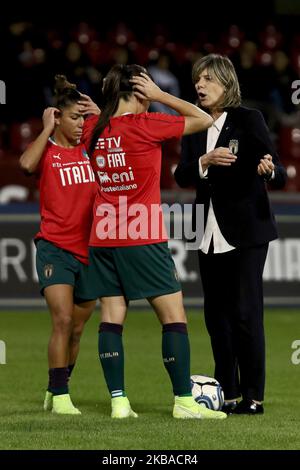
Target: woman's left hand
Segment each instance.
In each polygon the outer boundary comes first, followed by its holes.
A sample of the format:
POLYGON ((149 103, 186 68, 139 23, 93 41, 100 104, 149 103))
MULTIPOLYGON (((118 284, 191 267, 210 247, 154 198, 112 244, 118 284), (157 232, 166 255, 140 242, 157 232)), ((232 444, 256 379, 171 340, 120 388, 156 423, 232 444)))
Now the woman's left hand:
POLYGON ((78 103, 81 107, 81 110, 82 114, 87 115, 89 114, 100 115, 101 112, 99 108, 93 100, 87 95, 80 93, 81 97, 80 101, 78 101, 78 103))

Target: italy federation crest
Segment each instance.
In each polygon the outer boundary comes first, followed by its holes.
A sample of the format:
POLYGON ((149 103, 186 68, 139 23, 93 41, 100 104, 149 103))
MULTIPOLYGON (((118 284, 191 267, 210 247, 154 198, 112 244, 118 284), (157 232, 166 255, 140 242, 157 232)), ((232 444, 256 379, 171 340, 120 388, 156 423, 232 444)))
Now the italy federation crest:
POLYGON ((45 278, 49 279, 53 274, 54 270, 54 268, 52 264, 48 264, 44 266, 44 274, 45 278))
POLYGON ((231 139, 229 142, 229 150, 230 150, 232 154, 236 155, 238 153, 239 141, 235 139, 231 139))

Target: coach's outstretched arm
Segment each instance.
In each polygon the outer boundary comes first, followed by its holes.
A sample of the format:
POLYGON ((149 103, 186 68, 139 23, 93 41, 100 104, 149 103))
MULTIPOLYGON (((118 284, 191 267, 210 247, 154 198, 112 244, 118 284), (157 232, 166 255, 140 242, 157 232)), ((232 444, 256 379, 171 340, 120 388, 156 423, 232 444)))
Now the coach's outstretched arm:
POLYGON ((185 117, 185 125, 183 135, 192 134, 207 129, 213 124, 213 120, 210 115, 205 112, 198 107, 188 102, 163 91, 155 84, 147 74, 141 72, 140 76, 134 76, 130 81, 134 82, 135 95, 142 100, 157 101, 173 109, 180 114, 185 117))
POLYGON ((44 129, 36 139, 25 152, 21 155, 19 162, 21 168, 25 173, 30 174, 34 173, 37 168, 42 156, 49 138, 52 134, 54 130, 55 124, 55 113, 60 111, 54 107, 50 107, 46 108, 43 114, 43 121, 44 129))

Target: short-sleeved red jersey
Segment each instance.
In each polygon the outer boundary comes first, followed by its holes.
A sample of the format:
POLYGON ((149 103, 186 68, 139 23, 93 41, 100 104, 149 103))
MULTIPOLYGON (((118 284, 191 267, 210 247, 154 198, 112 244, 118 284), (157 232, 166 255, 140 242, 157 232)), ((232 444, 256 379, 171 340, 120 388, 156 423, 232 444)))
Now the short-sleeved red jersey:
MULTIPOLYGON (((184 117, 158 113, 141 113, 139 114, 127 114, 110 119, 110 124, 99 137, 91 159, 91 164, 96 176, 98 187, 93 213, 93 222, 89 246, 130 246, 157 243, 168 240, 163 221, 160 192, 161 154, 161 145, 163 141, 174 138, 181 138, 184 128, 184 117)), ((95 125, 95 119, 86 121, 84 135, 88 144, 91 134, 91 130, 95 125)))
POLYGON ((88 243, 92 220, 92 210, 97 188, 93 171, 85 147, 81 144, 72 148, 67 148, 56 145, 49 139, 38 168, 37 176, 39 181, 41 222, 40 230, 34 239, 42 238, 51 242, 55 245, 70 252, 83 263, 88 264, 88 243))

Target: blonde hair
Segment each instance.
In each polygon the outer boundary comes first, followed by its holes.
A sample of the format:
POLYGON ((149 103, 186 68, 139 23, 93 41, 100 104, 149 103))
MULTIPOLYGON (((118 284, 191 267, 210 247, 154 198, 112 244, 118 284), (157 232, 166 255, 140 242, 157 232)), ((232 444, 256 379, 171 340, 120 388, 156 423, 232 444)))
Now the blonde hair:
POLYGON ((220 107, 224 108, 237 107, 241 105, 241 94, 238 79, 233 65, 228 57, 217 54, 209 54, 196 61, 192 70, 192 78, 194 85, 198 82, 200 74, 206 69, 225 89, 223 102, 222 102, 220 107))

